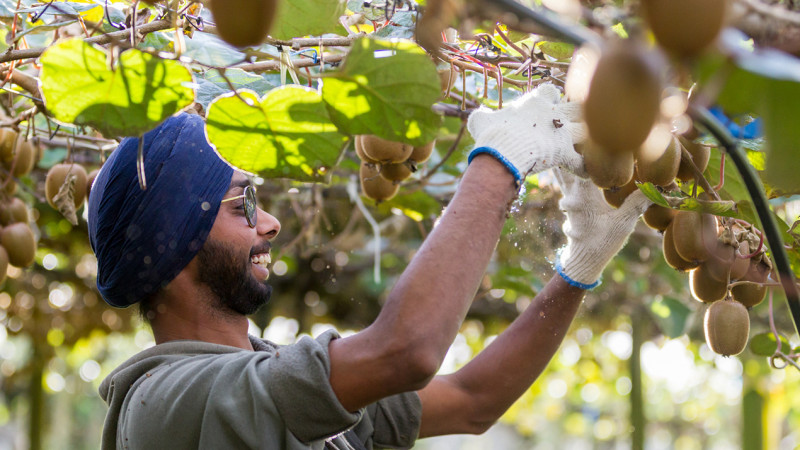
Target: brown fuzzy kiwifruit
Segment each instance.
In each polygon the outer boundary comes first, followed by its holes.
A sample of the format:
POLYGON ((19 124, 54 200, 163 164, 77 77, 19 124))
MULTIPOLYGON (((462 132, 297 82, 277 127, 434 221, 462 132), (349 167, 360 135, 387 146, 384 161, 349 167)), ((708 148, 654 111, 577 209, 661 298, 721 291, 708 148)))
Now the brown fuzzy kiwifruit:
POLYGON ((717 280, 710 275, 706 263, 703 263, 697 268, 690 272, 690 290, 693 297, 697 300, 706 303, 711 303, 724 299, 727 293, 727 282, 717 280))
POLYGON ((735 254, 735 259, 731 267, 730 276, 731 280, 738 280, 744 277, 747 273, 750 267, 750 258, 746 258, 744 257, 750 254, 749 245, 747 241, 740 242, 735 254))
POLYGON ((590 138, 609 152, 633 152, 643 143, 648 136, 659 114, 662 89, 661 71, 664 64, 654 51, 648 49, 632 40, 619 40, 611 44, 602 54, 595 70, 584 105, 584 117, 590 138))
POLYGON ((743 351, 746 346, 749 337, 750 321, 746 307, 740 303, 732 300, 726 300, 713 303, 706 311, 704 319, 704 329, 706 341, 713 352, 725 356, 737 355, 743 351))
POLYGON ((4 160, 5 166, 12 171, 13 176, 18 177, 24 176, 31 172, 37 161, 38 148, 21 134, 17 137, 10 160, 4 160))
POLYGON ((652 183, 658 186, 666 186, 672 182, 677 174, 681 156, 680 144, 677 138, 673 136, 664 150, 661 154, 652 154, 649 152, 638 152, 636 166, 639 181, 652 183))
POLYGON ((207 4, 213 17, 217 32, 221 38, 230 44, 237 47, 258 46, 265 41, 276 13, 278 0, 210 0, 207 4))
POLYGON ((14 223, 3 228, 0 234, 0 244, 7 251, 10 264, 17 267, 26 267, 33 263, 36 249, 35 235, 27 223, 14 223))
POLYGON ((746 283, 736 285, 731 288, 731 294, 734 300, 738 301, 746 307, 751 308, 762 302, 766 296, 767 291, 767 287, 762 284, 749 282, 744 282, 746 283))
POLYGON ((12 179, 9 179, 5 181, 0 181, 1 186, 4 182, 5 184, 3 190, 7 196, 13 196, 16 192, 18 187, 16 182, 12 179))
POLYGON ((8 254, 4 247, 0 246, 0 283, 1 285, 6 278, 9 263, 8 254))
MULTIPOLYGON (((678 137, 682 147, 686 149, 691 156, 691 160, 699 170, 701 173, 704 172, 708 164, 710 157, 710 148, 704 145, 695 143, 682 136, 678 137)), ((682 181, 690 181, 694 179, 694 172, 690 167, 689 163, 682 156, 678 171, 676 178, 682 181)))
POLYGON ((387 180, 398 182, 406 180, 412 175, 412 171, 408 162, 401 162, 403 163, 391 164, 384 164, 380 166, 380 175, 387 180))
POLYGON ((681 56, 693 56, 699 53, 712 43, 724 25, 729 0, 643 0, 641 4, 645 19, 649 25, 659 45, 671 53, 681 56))
POLYGON ((735 247, 717 240, 710 249, 708 258, 704 263, 710 276, 718 281, 728 283, 730 279, 730 274, 732 266, 735 260, 735 247))
POLYGON ((10 162, 13 158, 13 153, 16 140, 17 140, 18 134, 15 130, 8 128, 2 128, 0 131, 0 161, 6 162, 10 162))
POLYGON ((687 261, 680 256, 675 249, 672 226, 670 224, 664 231, 662 245, 662 247, 664 258, 668 265, 673 268, 680 271, 688 271, 697 268, 700 263, 696 261, 687 261))
POLYGON ((360 160, 369 163, 373 164, 377 164, 380 162, 371 158, 364 152, 363 143, 363 135, 356 135, 354 138, 354 145, 356 153, 360 160))
POLYGON ((435 146, 435 140, 429 143, 422 146, 418 146, 414 147, 411 153, 408 158, 409 161, 413 161, 415 163, 422 163, 428 160, 432 154, 435 146))
POLYGON ((689 261, 704 261, 708 259, 709 253, 717 241, 717 226, 716 217, 710 214, 704 214, 692 211, 678 211, 672 221, 676 250, 681 257, 689 261))
POLYGON ((28 209, 25 203, 19 197, 13 197, 4 207, 8 213, 0 215, 0 222, 3 226, 18 222, 27 223, 30 221, 28 209))
POLYGON ((676 210, 656 204, 653 204, 643 213, 643 220, 648 227, 660 231, 664 231, 672 221, 676 214, 676 210))
POLYGON ((389 141, 374 135, 362 135, 361 140, 361 144, 364 152, 370 159, 384 163, 399 163, 407 160, 413 151, 413 146, 398 142, 389 141))
POLYGON ((88 200, 90 195, 91 189, 96 178, 100 171, 100 169, 95 169, 88 173, 87 178, 87 183, 86 198, 88 202, 88 200))
POLYGON ((8 203, 0 202, 0 226, 7 225, 14 222, 11 210, 10 209, 8 203))
POLYGON ((770 267, 761 261, 757 262, 751 259, 749 268, 745 276, 741 278, 744 281, 749 281, 758 283, 762 283, 766 281, 769 275, 770 271, 770 267))
POLYGON ((380 173, 377 166, 373 164, 362 162, 359 171, 361 187, 364 195, 379 202, 390 199, 395 196, 399 189, 399 185, 380 176, 380 173))
POLYGON ((80 208, 86 196, 87 184, 87 174, 85 170, 81 165, 74 163, 63 163, 55 165, 48 171, 45 182, 45 192, 48 203, 55 208, 57 207, 54 202, 53 199, 65 181, 68 175, 74 174, 76 178, 73 201, 76 209, 80 208))
POLYGON ((630 194, 639 189, 632 178, 628 183, 620 187, 608 189, 603 189, 604 200, 611 206, 615 208, 619 208, 630 194))
POLYGON ((581 151, 584 158, 584 166, 591 180, 599 187, 605 189, 610 189, 624 186, 630 182, 633 178, 634 172, 634 160, 632 152, 628 152, 613 154, 607 152, 599 146, 591 142, 587 141, 581 145, 581 151))

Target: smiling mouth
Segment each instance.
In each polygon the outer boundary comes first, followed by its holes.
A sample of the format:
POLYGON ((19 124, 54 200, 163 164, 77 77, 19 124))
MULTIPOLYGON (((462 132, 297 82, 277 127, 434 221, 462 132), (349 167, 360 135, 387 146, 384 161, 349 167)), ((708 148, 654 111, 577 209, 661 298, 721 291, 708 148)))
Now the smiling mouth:
POLYGON ((251 256, 251 263, 256 265, 264 269, 267 273, 265 279, 269 278, 269 266, 271 263, 271 255, 268 253, 262 253, 251 256))

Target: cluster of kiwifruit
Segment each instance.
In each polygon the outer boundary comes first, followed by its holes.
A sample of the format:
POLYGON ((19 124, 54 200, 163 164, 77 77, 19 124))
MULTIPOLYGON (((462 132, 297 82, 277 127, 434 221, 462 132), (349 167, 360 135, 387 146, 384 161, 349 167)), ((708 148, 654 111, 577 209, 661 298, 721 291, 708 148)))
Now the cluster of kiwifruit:
POLYGON ((34 234, 29 224, 31 217, 28 207, 23 200, 16 196, 17 186, 15 179, 29 174, 38 161, 40 155, 39 148, 26 138, 24 134, 9 128, 1 128, 0 133, 0 163, 3 167, 3 176, 0 176, 0 246, 0 284, 5 280, 8 264, 18 267, 26 267, 33 263, 36 249, 36 242, 34 234))
POLYGON ((645 214, 644 220, 650 226, 664 232, 662 247, 665 260, 671 267, 681 271, 689 271, 690 290, 693 298, 710 305, 705 314, 705 334, 708 345, 715 352, 726 356, 740 354, 745 347, 749 334, 749 318, 747 310, 763 301, 767 290, 765 283, 772 268, 771 261, 766 256, 761 234, 750 225, 731 219, 719 219, 712 214, 689 211, 677 211, 653 204, 645 214))
POLYGON ((355 140, 355 151, 361 162, 359 173, 361 188, 364 195, 378 202, 390 199, 396 195, 399 189, 399 184, 410 177, 417 169, 417 165, 428 160, 434 149, 435 141, 417 147, 407 144, 389 141, 373 135, 356 135, 355 140))

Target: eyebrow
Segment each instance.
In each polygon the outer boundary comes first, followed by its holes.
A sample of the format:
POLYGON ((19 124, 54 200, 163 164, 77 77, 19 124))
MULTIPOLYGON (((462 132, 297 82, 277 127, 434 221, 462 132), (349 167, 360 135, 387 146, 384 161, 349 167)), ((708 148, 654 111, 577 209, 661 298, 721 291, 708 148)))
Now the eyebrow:
POLYGON ((247 186, 250 185, 250 181, 246 179, 245 180, 241 180, 232 182, 229 187, 230 188, 226 191, 229 193, 236 188, 240 188, 243 189, 247 186))

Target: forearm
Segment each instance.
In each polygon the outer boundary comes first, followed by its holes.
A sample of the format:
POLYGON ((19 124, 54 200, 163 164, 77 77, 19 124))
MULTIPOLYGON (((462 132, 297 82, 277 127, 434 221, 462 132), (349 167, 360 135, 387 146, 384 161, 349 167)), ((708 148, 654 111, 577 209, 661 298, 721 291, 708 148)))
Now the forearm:
POLYGON ((457 333, 475 294, 501 233, 509 204, 517 194, 513 178, 501 164, 489 156, 480 156, 471 163, 464 175, 456 194, 437 225, 425 241, 390 293, 380 315, 370 327, 351 337, 334 341, 331 345, 331 383, 344 406, 352 410, 390 394, 421 387, 408 384, 409 380, 420 379, 420 373, 433 376, 457 333))
POLYGON ((480 432, 493 423, 525 392, 543 371, 560 345, 582 301, 585 291, 569 285, 556 275, 535 298, 529 307, 501 334, 491 344, 460 370, 452 374, 438 377, 420 392, 423 402, 423 416, 421 437, 453 433, 480 432))

